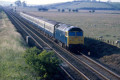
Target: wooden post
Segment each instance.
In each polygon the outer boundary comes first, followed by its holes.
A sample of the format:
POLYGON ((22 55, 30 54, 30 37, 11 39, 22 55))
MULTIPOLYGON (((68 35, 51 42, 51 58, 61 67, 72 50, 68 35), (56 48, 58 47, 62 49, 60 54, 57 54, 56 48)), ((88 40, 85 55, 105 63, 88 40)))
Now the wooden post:
POLYGON ((117 46, 117 43, 115 43, 115 46, 117 46))
POLYGON ((109 43, 109 40, 107 40, 107 43, 109 43))
POLYGON ((114 45, 114 41, 112 41, 112 45, 114 45))
POLYGON ((118 49, 120 47, 120 43, 118 43, 117 45, 118 49))
POLYGON ((110 41, 111 46, 112 44, 111 39, 110 41))

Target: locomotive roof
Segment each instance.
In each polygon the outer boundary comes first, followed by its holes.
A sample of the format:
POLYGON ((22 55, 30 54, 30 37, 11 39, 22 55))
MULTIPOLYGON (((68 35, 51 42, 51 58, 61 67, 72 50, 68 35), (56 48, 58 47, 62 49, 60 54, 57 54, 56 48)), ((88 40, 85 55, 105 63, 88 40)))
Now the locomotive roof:
POLYGON ((59 25, 58 29, 64 31, 64 32, 69 31, 81 31, 83 30, 77 27, 73 26, 72 26, 68 24, 60 24, 62 23, 58 24, 59 25))

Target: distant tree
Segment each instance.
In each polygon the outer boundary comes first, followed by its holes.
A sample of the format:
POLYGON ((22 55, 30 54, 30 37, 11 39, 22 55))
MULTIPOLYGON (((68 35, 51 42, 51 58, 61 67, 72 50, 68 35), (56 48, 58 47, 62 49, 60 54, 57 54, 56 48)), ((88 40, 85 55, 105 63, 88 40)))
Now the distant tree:
POLYGON ((22 1, 19 0, 15 1, 16 6, 21 6, 21 2, 22 1))
POLYGON ((96 10, 92 10, 93 14, 95 11, 96 10))
POLYGON ((78 9, 73 9, 72 11, 74 12, 78 12, 78 9))
POLYGON ((14 4, 10 4, 11 8, 13 5, 14 4))
POLYGON ((38 8, 38 11, 48 11, 48 9, 46 8, 38 8))
POLYGON ((91 10, 88 12, 93 13, 95 12, 95 10, 91 10))
POLYGON ((74 8, 72 11, 75 12, 74 8))
POLYGON ((63 10, 62 8, 62 12, 65 12, 64 8, 63 10))
POLYGON ((76 12, 78 12, 78 9, 76 9, 76 12))
POLYGON ((69 12, 71 12, 71 9, 69 9, 69 12))
POLYGON ((60 9, 58 9, 58 12, 60 12, 60 9))
POLYGON ((22 4, 23 7, 27 7, 27 5, 25 1, 23 1, 22 4))

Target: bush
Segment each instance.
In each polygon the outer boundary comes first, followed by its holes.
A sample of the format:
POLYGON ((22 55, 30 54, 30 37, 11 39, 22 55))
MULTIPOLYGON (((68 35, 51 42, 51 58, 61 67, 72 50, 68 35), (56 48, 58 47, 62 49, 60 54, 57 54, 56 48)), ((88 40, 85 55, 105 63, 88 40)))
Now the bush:
POLYGON ((25 60, 26 58, 26 63, 28 63, 35 71, 37 75, 36 74, 37 78, 42 79, 48 79, 46 80, 53 78, 58 74, 59 66, 59 61, 53 52, 41 51, 35 47, 33 48, 27 49, 26 51, 25 60))
POLYGON ((65 12, 64 8, 63 10, 62 8, 62 12, 65 12))
POLYGON ((38 8, 38 11, 48 11, 48 9, 46 8, 38 8))

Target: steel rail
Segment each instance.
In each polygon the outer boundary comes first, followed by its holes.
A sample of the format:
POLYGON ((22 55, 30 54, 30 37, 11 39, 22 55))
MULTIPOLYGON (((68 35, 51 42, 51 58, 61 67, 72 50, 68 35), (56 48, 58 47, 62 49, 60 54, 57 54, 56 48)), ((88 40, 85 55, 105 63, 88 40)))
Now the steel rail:
POLYGON ((87 56, 82 53, 80 54, 84 55, 82 56, 89 60, 93 62, 93 63, 97 65, 103 69, 107 71, 111 74, 115 76, 120 80, 120 75, 119 75, 112 71, 107 68, 94 60, 87 56))

